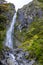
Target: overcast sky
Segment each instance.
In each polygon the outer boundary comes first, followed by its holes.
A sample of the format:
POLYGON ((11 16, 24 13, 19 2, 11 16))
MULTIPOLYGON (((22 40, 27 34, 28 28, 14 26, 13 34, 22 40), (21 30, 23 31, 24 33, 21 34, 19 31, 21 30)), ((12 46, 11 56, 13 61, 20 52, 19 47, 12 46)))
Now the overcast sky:
POLYGON ((12 3, 14 3, 14 4, 16 8, 16 11, 19 7, 20 8, 24 5, 32 1, 33 0, 5 0, 12 3))

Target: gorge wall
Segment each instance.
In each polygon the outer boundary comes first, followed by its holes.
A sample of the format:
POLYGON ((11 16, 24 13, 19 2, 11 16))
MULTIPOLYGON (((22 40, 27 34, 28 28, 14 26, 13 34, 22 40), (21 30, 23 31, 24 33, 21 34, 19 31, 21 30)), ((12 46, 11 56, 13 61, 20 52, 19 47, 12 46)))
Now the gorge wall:
MULTIPOLYGON (((33 0, 33 1, 26 5, 25 5, 20 9, 18 9, 17 14, 17 16, 15 26, 14 34, 17 39, 22 42, 26 41, 25 40, 25 35, 26 37, 25 33, 29 31, 29 28, 33 21, 34 24, 34 20, 35 21, 38 19, 43 19, 43 3, 36 0, 33 0)), ((35 22, 37 23, 39 21, 35 22)))
MULTIPOLYGON (((33 1, 26 5, 25 5, 20 9, 18 9, 17 13, 16 22, 14 26, 14 30, 13 39, 14 42, 12 43, 14 43, 16 47, 21 48, 25 51, 28 51, 29 52, 29 56, 26 56, 26 59, 35 59, 36 61, 37 62, 33 65, 43 65, 43 0, 33 0, 33 1)), ((3 43, 6 36, 6 31, 8 28, 11 22, 13 16, 16 11, 15 12, 15 7, 12 3, 8 3, 4 0, 0 0, 0 50, 4 49, 3 48, 3 43)), ((1 52, 0 54, 0 59, 1 57, 1 52)))
POLYGON ((17 46, 20 48, 24 49, 24 51, 28 51, 29 53, 29 57, 26 57, 31 59, 36 58, 36 63, 33 65, 43 65, 43 0, 33 0, 33 1, 26 5, 25 5, 20 9, 18 9, 17 13, 17 17, 15 25, 14 34, 14 38, 15 36, 17 40, 15 40, 16 46, 17 46), (20 43, 20 44, 16 41, 18 40, 20 43), (19 45, 20 45, 21 46, 19 46, 19 45))

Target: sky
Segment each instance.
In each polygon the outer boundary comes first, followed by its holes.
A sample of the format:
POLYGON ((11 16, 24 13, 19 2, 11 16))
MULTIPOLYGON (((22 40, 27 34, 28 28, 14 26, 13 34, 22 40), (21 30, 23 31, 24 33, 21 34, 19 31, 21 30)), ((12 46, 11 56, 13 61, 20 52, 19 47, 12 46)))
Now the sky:
POLYGON ((27 4, 33 0, 5 0, 8 2, 14 3, 16 10, 19 8, 23 7, 23 5, 27 4))

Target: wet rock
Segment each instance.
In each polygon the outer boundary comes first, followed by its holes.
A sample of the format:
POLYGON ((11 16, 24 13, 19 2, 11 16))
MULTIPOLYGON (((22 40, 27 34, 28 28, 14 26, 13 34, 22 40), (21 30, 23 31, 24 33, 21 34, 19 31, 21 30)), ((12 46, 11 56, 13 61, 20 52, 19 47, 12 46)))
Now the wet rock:
POLYGON ((31 63, 30 61, 28 65, 33 65, 35 62, 35 60, 32 60, 31 63))
MULTIPOLYGON (((23 6, 20 10, 19 8, 17 12, 17 17, 19 18, 16 19, 15 28, 16 31, 14 32, 15 36, 18 40, 19 41, 24 42, 25 36, 24 31, 27 32, 28 32, 29 27, 31 23, 35 21, 35 19, 40 18, 38 19, 43 18, 43 7, 42 9, 41 4, 39 7, 37 2, 37 6, 35 2, 35 5, 33 1, 34 1, 34 0, 28 4, 23 6), (18 34, 18 32, 19 32, 19 33, 18 34), (23 39, 23 40, 22 41, 22 39, 23 39)), ((19 44, 18 42, 17 44, 19 44)))
POLYGON ((27 51, 25 52, 24 53, 25 56, 29 56, 29 54, 27 51))
POLYGON ((4 3, 5 5, 6 1, 4 0, 0 0, 0 4, 3 4, 4 3))
POLYGON ((3 65, 1 61, 0 60, 0 65, 3 65))
POLYGON ((31 63, 31 65, 35 62, 32 60, 33 61, 29 60, 29 57, 28 58, 28 59, 25 57, 29 56, 29 54, 28 52, 23 52, 22 49, 17 49, 19 48, 12 50, 12 52, 9 51, 11 50, 7 51, 3 51, 5 57, 2 61, 1 59, 0 65, 2 64, 3 65, 30 65, 31 63))

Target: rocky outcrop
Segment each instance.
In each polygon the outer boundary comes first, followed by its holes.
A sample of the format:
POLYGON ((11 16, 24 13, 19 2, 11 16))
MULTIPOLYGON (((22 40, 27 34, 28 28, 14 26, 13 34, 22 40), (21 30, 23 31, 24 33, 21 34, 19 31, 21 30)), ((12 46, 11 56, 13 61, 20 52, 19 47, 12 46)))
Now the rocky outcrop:
POLYGON ((35 17, 40 19, 43 18, 43 10, 42 3, 38 2, 40 1, 34 0, 33 1, 26 5, 25 5, 20 9, 18 9, 17 13, 17 17, 15 25, 15 37, 18 37, 16 38, 20 40, 18 41, 24 41, 25 35, 25 33, 23 31, 27 30, 26 31, 28 32, 29 27, 32 22, 34 22, 35 18, 35 17), (22 31, 23 32, 21 32, 21 31, 22 31))
POLYGON ((3 56, 0 61, 0 65, 30 65, 31 63, 31 65, 35 63, 35 59, 31 60, 32 59, 28 59, 29 55, 30 54, 26 51, 27 52, 23 52, 23 50, 18 48, 17 49, 11 50, 5 50, 7 49, 2 50, 3 52, 2 51, 2 56, 3 56), (4 58, 3 59, 3 57, 4 57, 4 58))
POLYGON ((21 30, 24 26, 29 25, 33 20, 34 22, 34 17, 38 16, 36 17, 41 18, 43 16, 43 12, 41 8, 38 6, 36 6, 34 2, 32 2, 27 5, 23 6, 23 8, 19 9, 17 13, 17 21, 21 22, 20 23, 21 30))

